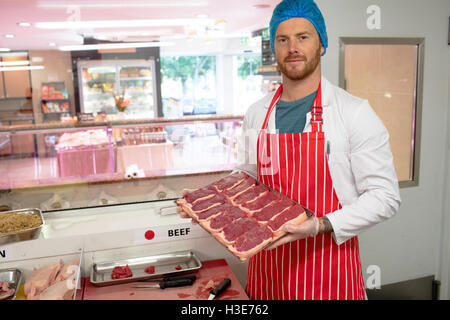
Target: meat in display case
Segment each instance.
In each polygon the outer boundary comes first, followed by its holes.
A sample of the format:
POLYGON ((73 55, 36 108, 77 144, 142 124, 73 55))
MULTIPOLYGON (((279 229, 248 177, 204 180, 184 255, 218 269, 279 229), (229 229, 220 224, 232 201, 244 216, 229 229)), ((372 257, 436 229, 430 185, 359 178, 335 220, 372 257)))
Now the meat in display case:
POLYGON ((98 113, 103 112, 107 114, 114 114, 121 110, 116 109, 117 100, 121 98, 128 103, 124 112, 128 118, 154 118, 157 114, 155 62, 151 60, 92 60, 90 61, 78 61, 78 67, 80 95, 80 105, 82 113, 98 113))

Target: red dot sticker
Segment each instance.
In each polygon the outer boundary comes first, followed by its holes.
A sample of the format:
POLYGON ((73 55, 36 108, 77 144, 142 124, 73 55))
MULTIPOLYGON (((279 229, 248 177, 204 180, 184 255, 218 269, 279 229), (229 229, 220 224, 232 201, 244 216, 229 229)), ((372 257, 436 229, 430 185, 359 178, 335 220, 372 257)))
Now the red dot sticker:
POLYGON ((144 235, 147 240, 152 240, 154 238, 155 234, 152 230, 149 230, 145 232, 145 235, 144 235))

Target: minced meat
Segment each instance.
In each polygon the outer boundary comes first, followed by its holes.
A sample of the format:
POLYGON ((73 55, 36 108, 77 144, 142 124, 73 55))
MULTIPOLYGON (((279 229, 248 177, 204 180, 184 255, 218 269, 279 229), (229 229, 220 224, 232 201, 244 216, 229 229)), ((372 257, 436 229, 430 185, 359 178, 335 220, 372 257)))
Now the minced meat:
POLYGON ((10 233, 37 227, 42 224, 40 216, 36 214, 7 213, 0 213, 0 233, 10 233))

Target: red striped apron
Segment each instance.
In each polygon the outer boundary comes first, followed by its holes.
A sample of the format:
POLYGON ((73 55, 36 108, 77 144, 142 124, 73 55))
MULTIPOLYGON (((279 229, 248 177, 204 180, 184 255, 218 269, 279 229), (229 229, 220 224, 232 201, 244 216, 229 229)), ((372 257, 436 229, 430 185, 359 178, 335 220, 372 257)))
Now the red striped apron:
MULTIPOLYGON (((263 250, 249 259, 246 290, 251 299, 334 299, 365 299, 365 293, 357 237, 352 238, 338 246, 333 239, 331 233, 316 236, 290 242, 270 250, 263 250)), ((258 180, 296 201, 316 213, 317 218, 342 208, 334 189, 327 161, 325 138, 322 126, 321 88, 320 83, 311 112, 312 132, 289 134, 269 134, 266 130, 270 115, 281 96, 282 85, 277 91, 271 103, 258 138, 257 151, 257 160, 258 180)))

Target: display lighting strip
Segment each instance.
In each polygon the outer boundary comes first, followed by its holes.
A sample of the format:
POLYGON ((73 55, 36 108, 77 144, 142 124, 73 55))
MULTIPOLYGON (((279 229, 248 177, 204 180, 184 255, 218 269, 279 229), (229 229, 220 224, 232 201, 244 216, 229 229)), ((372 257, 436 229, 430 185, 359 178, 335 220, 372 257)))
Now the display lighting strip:
POLYGON ((137 27, 168 27, 177 26, 214 25, 215 20, 211 19, 160 19, 138 20, 112 20, 90 21, 71 21, 49 22, 39 22, 35 23, 35 27, 41 29, 89 29, 112 28, 137 27))
POLYGON ((151 8, 179 7, 200 7, 209 5, 209 1, 174 1, 174 2, 165 0, 160 2, 152 1, 153 2, 148 1, 139 3, 140 2, 125 2, 127 3, 119 2, 97 3, 96 4, 93 0, 92 3, 71 3, 71 4, 48 2, 38 2, 37 6, 43 8, 57 8, 55 9, 72 7, 87 8, 151 8))
POLYGON ((74 51, 95 50, 102 50, 119 49, 134 48, 157 47, 161 47, 174 45, 174 42, 129 42, 127 43, 116 43, 98 44, 76 45, 63 46, 59 47, 59 50, 64 51, 74 51))
POLYGON ((16 61, 8 61, 0 62, 0 66, 14 66, 27 65, 31 62, 28 60, 20 60, 16 61))
POLYGON ((35 70, 44 69, 44 66, 20 66, 16 67, 0 67, 0 71, 18 71, 31 70, 35 70))

